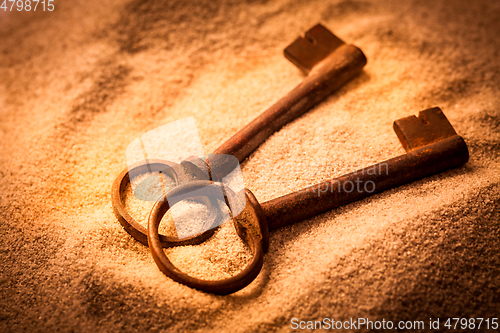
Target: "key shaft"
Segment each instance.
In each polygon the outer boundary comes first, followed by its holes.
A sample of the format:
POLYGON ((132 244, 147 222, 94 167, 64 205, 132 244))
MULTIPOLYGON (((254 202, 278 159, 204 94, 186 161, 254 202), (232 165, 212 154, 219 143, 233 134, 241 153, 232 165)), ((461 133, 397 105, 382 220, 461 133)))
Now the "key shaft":
MULTIPOLYGON (((169 260, 162 251, 158 231, 159 222, 169 208, 168 202, 157 202, 150 215, 148 240, 153 257, 158 266, 166 275, 179 282, 204 291, 219 294, 228 294, 244 288, 257 276, 263 265, 263 257, 269 246, 269 230, 307 219, 337 207, 439 172, 462 165, 468 161, 469 155, 467 147, 462 137, 458 136, 453 128, 439 108, 420 111, 418 118, 413 116, 394 121, 394 128, 407 153, 363 169, 260 204, 249 189, 245 189, 245 209, 233 218, 237 235, 252 249, 253 258, 246 268, 236 275, 222 280, 210 281, 193 278, 179 271, 169 260), (360 188, 359 184, 366 184, 370 182, 371 186, 360 188)), ((184 196, 180 200, 193 196, 193 190, 200 190, 206 195, 225 185, 204 180, 186 183, 169 192, 168 196, 184 196)), ((229 208, 236 199, 234 192, 229 189, 225 198, 229 208)))
POLYGON ((227 154, 235 156, 241 162, 271 135, 280 129, 286 124, 301 116, 351 79, 360 73, 366 63, 366 59, 363 53, 356 47, 352 45, 342 45, 321 62, 314 67, 299 85, 225 142, 213 153, 218 154, 227 154))
POLYGON ((266 202, 261 204, 270 230, 305 220, 343 205, 365 198, 369 196, 443 171, 451 168, 455 168, 467 162, 469 157, 467 147, 463 139, 459 135, 451 137, 417 149, 405 154, 337 178, 332 179, 266 202))
MULTIPOLYGON (((286 124, 301 116, 360 73, 367 62, 366 58, 362 51, 354 45, 346 44, 339 39, 324 27, 319 24, 306 32, 305 37, 300 37, 293 43, 285 49, 285 56, 294 64, 307 74, 301 83, 274 104, 259 116, 235 134, 214 151, 214 155, 233 155, 241 162, 274 133, 281 129, 286 124)), ((226 161, 222 158, 210 160, 211 169, 218 170, 222 175, 227 169, 231 171, 231 166, 225 167, 226 161)))
POLYGON ((261 204, 269 229, 277 228, 304 220, 338 207, 364 198, 377 193, 465 164, 469 158, 468 148, 462 137, 458 136, 441 109, 436 107, 419 112, 419 117, 411 116, 396 120, 393 126, 396 133, 407 153, 363 169, 320 183, 261 204))

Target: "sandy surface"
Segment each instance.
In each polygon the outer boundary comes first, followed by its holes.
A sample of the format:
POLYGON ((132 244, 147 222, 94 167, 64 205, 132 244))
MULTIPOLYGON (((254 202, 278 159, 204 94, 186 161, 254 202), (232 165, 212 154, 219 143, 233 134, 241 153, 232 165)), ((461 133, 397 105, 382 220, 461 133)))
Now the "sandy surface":
MULTIPOLYGON (((291 318, 306 320, 366 318, 373 320, 424 320, 428 329, 428 318, 471 317, 500 317, 500 61, 500 2, 496 1, 407 1, 253 1, 249 3, 200 1, 107 1, 55 1, 55 12, 7 13, 0 10, 0 259, 0 331, 206 331, 248 332, 289 331, 291 318), (343 39, 362 48, 369 62, 362 74, 316 108, 275 134, 241 165, 246 184, 261 201, 405 153, 391 127, 394 120, 439 105, 470 148, 471 160, 464 166, 360 201, 301 223, 272 232, 262 272, 250 286, 230 296, 212 296, 175 283, 158 271, 148 250, 127 234, 112 213, 110 190, 114 178, 126 165, 125 149, 138 135, 178 119, 194 115, 204 150, 208 153, 301 81, 303 75, 282 56, 283 49, 299 35, 320 21, 343 39)), ((203 278, 220 278, 236 274, 248 260, 250 253, 229 225, 225 225, 205 245, 167 250, 173 262, 185 271, 203 278)), ((144 222, 150 206, 129 200, 135 217, 144 222)))

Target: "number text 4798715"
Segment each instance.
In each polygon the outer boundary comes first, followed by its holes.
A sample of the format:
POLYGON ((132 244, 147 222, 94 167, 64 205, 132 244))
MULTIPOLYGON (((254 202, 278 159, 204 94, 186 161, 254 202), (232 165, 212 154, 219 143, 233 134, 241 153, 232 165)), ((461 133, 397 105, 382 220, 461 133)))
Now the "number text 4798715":
POLYGON ((54 0, 0 0, 1 3, 0 10, 7 11, 49 11, 54 11, 55 7, 54 4, 54 0))

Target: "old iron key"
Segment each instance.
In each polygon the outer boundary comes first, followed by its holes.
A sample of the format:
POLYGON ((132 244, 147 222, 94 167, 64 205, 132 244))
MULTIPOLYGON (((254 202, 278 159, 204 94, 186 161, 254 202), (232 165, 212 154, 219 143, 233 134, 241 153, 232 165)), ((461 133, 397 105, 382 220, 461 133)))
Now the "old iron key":
POLYGON ((305 33, 305 37, 299 37, 283 51, 286 57, 307 75, 300 84, 232 137, 215 150, 213 154, 222 154, 235 156, 241 162, 271 135, 288 123, 302 115, 361 72, 367 61, 361 50, 355 46, 345 43, 320 24, 318 24, 305 33))
MULTIPOLYGON (((250 283, 260 272, 263 261, 263 254, 267 251, 269 240, 269 230, 274 229, 304 220, 338 207, 386 190, 465 164, 469 158, 468 148, 462 137, 458 136, 440 108, 432 108, 420 112, 419 117, 411 116, 394 121, 394 129, 407 153, 363 169, 306 188, 301 190, 260 204, 249 189, 245 189, 246 199, 246 207, 234 220, 237 233, 253 252, 253 261, 238 274, 228 279, 213 281, 193 278, 181 272, 168 260, 161 247, 158 236, 158 228, 162 218, 169 208, 168 202, 157 202, 150 215, 148 233, 149 245, 154 259, 160 270, 175 281, 200 290, 216 294, 229 294, 241 289, 250 283), (376 186, 372 190, 356 191, 346 191, 345 184, 353 184, 359 181, 365 183, 372 182, 376 186), (368 170, 378 170, 378 172, 368 172, 368 170)), ((191 183, 184 184, 168 192, 167 197, 178 196, 177 200, 170 202, 171 205, 190 196, 191 191, 201 189, 207 196, 214 195, 223 184, 206 181, 196 181, 191 183)), ((226 188, 227 200, 232 202, 234 194, 226 188)))
MULTIPOLYGON (((367 61, 365 56, 361 50, 355 46, 346 44, 322 25, 317 24, 287 47, 284 51, 286 57, 307 75, 299 85, 216 149, 214 153, 208 160, 208 165, 200 159, 182 162, 180 166, 174 167, 173 163, 165 161, 165 168, 160 161, 156 161, 153 167, 155 172, 161 172, 164 167, 167 174, 177 173, 176 180, 176 185, 183 183, 180 179, 186 179, 190 181, 195 178, 208 180, 212 179, 216 180, 221 179, 234 168, 234 161, 229 155, 235 156, 240 163, 271 135, 285 125, 303 114, 323 100, 329 95, 361 72, 367 61), (196 177, 190 175, 196 167, 198 171, 196 177)), ((114 213, 127 232, 143 244, 147 246, 147 230, 128 214, 123 199, 126 188, 130 181, 129 176, 129 170, 125 169, 121 172, 113 183, 112 192, 112 200, 114 213)), ((182 240, 161 235, 161 242, 164 247, 178 245, 199 244, 213 234, 214 230, 210 229, 198 235, 182 240)), ((135 171, 145 173, 152 168, 145 168, 148 162, 133 167, 135 171)))

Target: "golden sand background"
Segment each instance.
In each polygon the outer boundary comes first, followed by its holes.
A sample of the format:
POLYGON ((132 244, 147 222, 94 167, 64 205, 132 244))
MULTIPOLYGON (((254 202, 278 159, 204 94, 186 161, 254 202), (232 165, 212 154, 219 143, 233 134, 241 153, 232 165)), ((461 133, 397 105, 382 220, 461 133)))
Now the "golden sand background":
MULTIPOLYGON (((425 320, 441 317, 498 317, 500 308, 500 188, 500 1, 250 1, 88 1, 55 1, 55 12, 0 12, 0 260, 0 331, 194 331, 261 332, 290 330, 290 319, 312 320, 367 317, 373 320, 425 320), (229 296, 212 296, 175 283, 157 270, 148 249, 131 238, 118 223, 111 208, 110 189, 115 176, 126 166, 125 149, 138 135, 175 120, 194 115, 205 152, 210 152, 302 80, 302 74, 282 56, 284 47, 319 21, 341 38, 362 48, 369 61, 363 73, 317 107, 276 133, 241 165, 246 184, 261 202, 405 152, 392 129, 393 120, 439 105, 470 148, 471 158, 467 165, 357 202, 304 222, 272 232, 262 274, 246 289, 229 296)), ((230 276, 243 267, 250 253, 227 224, 205 245, 167 251, 179 268, 205 278, 230 276)), ((130 202, 136 218, 146 219, 149 206, 130 202)))

